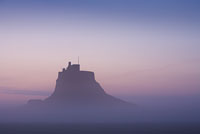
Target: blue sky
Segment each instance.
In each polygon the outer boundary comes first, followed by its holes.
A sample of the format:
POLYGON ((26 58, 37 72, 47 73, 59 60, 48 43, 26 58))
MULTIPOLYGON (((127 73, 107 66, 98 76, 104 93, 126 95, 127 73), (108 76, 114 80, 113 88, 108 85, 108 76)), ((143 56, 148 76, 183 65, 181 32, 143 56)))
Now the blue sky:
POLYGON ((199 52, 200 48, 200 1, 198 0, 73 0, 69 1, 61 0, 20 0, 16 1, 4 0, 0 0, 0 59, 1 63, 0 72, 0 86, 5 93, 5 89, 9 89, 22 91, 27 90, 31 92, 35 90, 52 92, 55 85, 55 80, 57 76, 57 72, 67 65, 68 60, 77 63, 77 57, 80 56, 81 66, 82 70, 90 70, 95 72, 97 80, 102 84, 106 91, 112 94, 151 95, 176 95, 199 94, 200 66, 200 56, 199 52))

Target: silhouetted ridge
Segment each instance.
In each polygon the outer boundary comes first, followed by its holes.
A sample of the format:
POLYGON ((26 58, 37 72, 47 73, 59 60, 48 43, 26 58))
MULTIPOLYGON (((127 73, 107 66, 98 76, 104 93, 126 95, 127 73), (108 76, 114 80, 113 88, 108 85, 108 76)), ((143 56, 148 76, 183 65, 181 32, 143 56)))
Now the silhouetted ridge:
MULTIPOLYGON (((130 104, 121 100, 111 96, 106 93, 105 92, 98 82, 96 82, 94 72, 86 71, 80 71, 80 65, 78 64, 71 64, 71 62, 70 61, 67 68, 63 68, 62 72, 58 72, 58 77, 56 81, 56 85, 55 90, 52 95, 43 101, 43 104, 58 105, 62 104, 67 105, 73 105, 71 106, 77 105, 78 107, 79 103, 82 106, 86 105, 89 106, 95 106, 99 107, 104 106, 113 106, 130 105, 130 104)), ((29 103, 32 104, 36 103, 40 103, 40 101, 38 101, 30 100, 29 103)))

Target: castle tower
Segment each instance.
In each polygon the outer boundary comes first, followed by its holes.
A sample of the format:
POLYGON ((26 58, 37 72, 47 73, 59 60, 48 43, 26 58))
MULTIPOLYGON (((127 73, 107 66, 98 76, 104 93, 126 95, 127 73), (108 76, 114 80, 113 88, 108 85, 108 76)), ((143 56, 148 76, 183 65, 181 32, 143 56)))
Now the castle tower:
POLYGON ((80 65, 78 64, 71 64, 71 62, 69 62, 68 65, 67 70, 71 72, 79 72, 80 70, 80 65))

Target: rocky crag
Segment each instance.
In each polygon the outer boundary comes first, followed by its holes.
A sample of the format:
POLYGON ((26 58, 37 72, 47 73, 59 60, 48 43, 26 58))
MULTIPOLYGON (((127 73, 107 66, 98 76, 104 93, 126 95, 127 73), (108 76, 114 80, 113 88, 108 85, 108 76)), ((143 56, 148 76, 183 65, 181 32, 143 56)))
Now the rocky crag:
POLYGON ((56 81, 56 86, 54 91, 51 96, 50 96, 44 100, 31 100, 27 103, 30 105, 37 105, 39 104, 53 106, 60 106, 58 105, 65 106, 70 106, 85 107, 89 106, 96 107, 122 107, 131 106, 133 105, 129 103, 114 97, 106 93, 100 85, 95 79, 95 77, 94 72, 86 71, 81 71, 80 69, 80 65, 78 64, 71 64, 71 62, 70 61, 67 68, 63 68, 62 72, 58 72, 58 77, 56 81))

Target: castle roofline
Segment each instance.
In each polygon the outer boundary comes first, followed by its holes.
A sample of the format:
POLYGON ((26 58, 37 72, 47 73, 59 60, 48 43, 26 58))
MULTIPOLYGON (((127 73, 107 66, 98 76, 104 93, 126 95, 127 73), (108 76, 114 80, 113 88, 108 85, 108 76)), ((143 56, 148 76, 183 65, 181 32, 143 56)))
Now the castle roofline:
POLYGON ((68 65, 67 70, 72 71, 80 71, 80 64, 71 64, 71 62, 69 62, 68 65))

